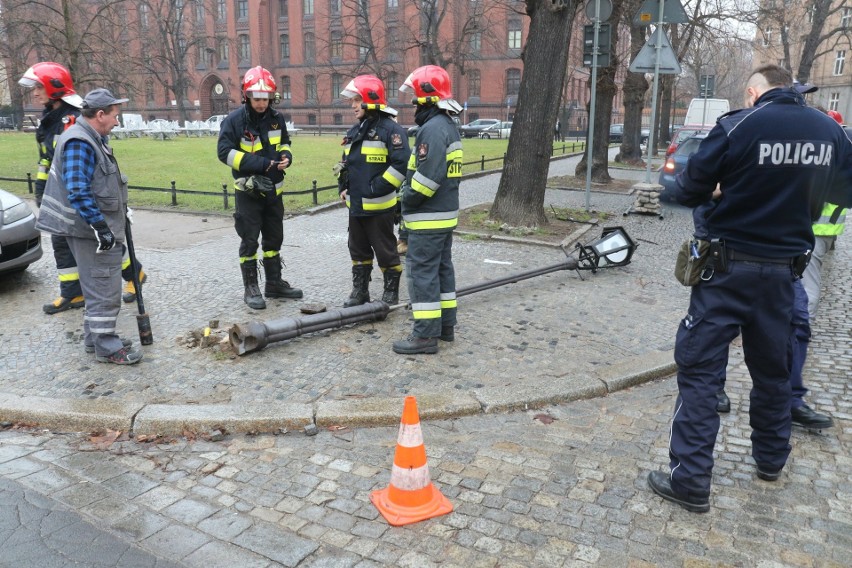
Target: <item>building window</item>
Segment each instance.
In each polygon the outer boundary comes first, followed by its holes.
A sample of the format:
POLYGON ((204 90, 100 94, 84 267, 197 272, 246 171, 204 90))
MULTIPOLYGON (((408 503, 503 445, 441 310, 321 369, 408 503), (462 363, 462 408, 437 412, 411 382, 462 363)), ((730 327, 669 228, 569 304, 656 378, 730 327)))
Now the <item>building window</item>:
POLYGON ((368 19, 369 15, 370 0, 358 0, 358 5, 359 7, 358 14, 368 19))
POLYGON ((226 20, 227 16, 227 11, 226 0, 217 0, 217 20, 221 22, 226 20))
POLYGON ((829 102, 828 106, 829 106, 828 110, 832 110, 836 111, 839 109, 840 97, 840 92, 831 92, 829 96, 829 102))
POLYGON ((852 8, 847 7, 843 9, 840 22, 840 28, 846 29, 852 26, 852 8))
POLYGON ((468 73, 468 97, 479 97, 481 89, 481 76, 479 70, 469 70, 468 73))
POLYGON ((308 118, 308 124, 311 125, 316 125, 317 123, 317 118, 316 114, 309 114, 307 118, 308 118))
POLYGON ((317 102, 317 84, 316 77, 312 75, 307 75, 305 78, 305 91, 306 101, 317 102))
POLYGON ((199 44, 197 47, 197 61, 199 66, 205 68, 210 65, 210 53, 207 47, 199 44))
POLYGON ((770 29, 766 29, 768 30, 763 30, 763 46, 766 47, 770 45, 771 43, 772 30, 770 29))
POLYGON ((314 0, 303 0, 303 16, 313 16, 314 12, 314 0))
POLYGON ((282 60, 290 58, 289 34, 280 34, 279 38, 280 56, 282 60))
POLYGON ((223 38, 218 41, 218 57, 221 62, 227 62, 229 59, 229 43, 227 38, 223 38))
POLYGON ((517 50, 521 49, 521 41, 522 29, 520 20, 509 20, 508 25, 508 48, 517 50))
POLYGON ((290 77, 285 75, 281 77, 280 86, 281 91, 281 96, 283 100, 288 100, 288 101, 292 99, 291 85, 291 81, 290 77))
POLYGON ((370 52, 370 37, 368 32, 362 30, 359 34, 358 39, 359 57, 363 59, 367 57, 370 52))
POLYGON ((387 77, 387 88, 386 92, 389 98, 395 98, 400 94, 398 93, 399 87, 399 80, 397 72, 390 72, 387 77))
POLYGON ((205 23, 206 15, 206 10, 204 5, 203 0, 195 0, 195 18, 197 24, 202 25, 205 23))
POLYGON ((482 36, 482 32, 473 32, 470 37, 470 51, 475 54, 480 52, 481 50, 482 36))
POLYGON ((515 96, 519 94, 519 91, 521 79, 521 71, 518 69, 507 69, 506 76, 507 96, 515 96))
POLYGON ((833 73, 834 76, 838 76, 843 75, 845 59, 846 55, 846 50, 840 50, 836 52, 836 56, 834 64, 833 73))
POLYGON ((149 23, 149 7, 145 4, 141 4, 139 7, 139 13, 140 25, 142 29, 148 29, 149 23))
POLYGON ((309 32, 304 34, 304 57, 306 61, 314 61, 316 56, 316 43, 315 36, 313 33, 309 32))
POLYGON ((236 5, 236 16, 239 21, 244 21, 248 19, 248 0, 237 0, 236 5))
POLYGON ((238 36, 238 57, 240 63, 246 63, 250 61, 251 57, 250 40, 248 34, 242 34, 238 36))
POLYGON ((343 44, 342 31, 332 31, 330 38, 330 57, 336 59, 342 58, 343 44))
POLYGON ((333 124, 336 125, 342 125, 343 123, 343 115, 340 113, 335 113, 333 116, 333 124))
POLYGON ((155 95, 154 86, 152 82, 146 82, 145 89, 145 93, 146 103, 150 105, 154 103, 155 99, 155 95))
POLYGON ((329 8, 330 10, 330 14, 335 15, 340 15, 342 6, 342 0, 330 0, 329 8))
POLYGON ((288 18, 288 8, 289 0, 279 0, 278 5, 278 11, 279 19, 284 19, 288 18))
POLYGON ((390 8, 398 8, 398 0, 387 0, 387 7, 390 8))
POLYGON ((386 29, 386 36, 385 40, 386 52, 388 56, 393 56, 399 52, 398 29, 396 25, 388 25, 386 29))
POLYGON ((335 73, 331 75, 331 90, 332 98, 339 98, 340 94, 343 89, 342 84, 342 75, 335 73))

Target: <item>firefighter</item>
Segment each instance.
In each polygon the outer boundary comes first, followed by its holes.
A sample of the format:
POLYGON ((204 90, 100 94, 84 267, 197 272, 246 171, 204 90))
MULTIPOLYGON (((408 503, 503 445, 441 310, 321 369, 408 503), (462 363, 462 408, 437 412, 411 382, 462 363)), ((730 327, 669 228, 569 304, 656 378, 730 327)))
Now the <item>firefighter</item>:
MULTIPOLYGON (((32 90, 34 101, 43 103, 45 107, 35 135, 39 150, 39 165, 35 183, 35 194, 36 204, 40 208, 58 136, 74 124, 79 116, 83 100, 75 91, 69 70, 56 62, 40 62, 29 68, 18 82, 20 86, 32 90)), ((51 242, 60 285, 60 296, 42 307, 45 314, 53 314, 76 308, 84 308, 85 302, 80 285, 77 263, 64 236, 51 235, 51 242)), ((129 257, 125 250, 122 266, 122 277, 128 282, 123 298, 127 304, 136 300, 129 257)), ((140 269, 140 284, 148 278, 145 272, 140 269)))
POLYGON ((442 67, 427 65, 412 71, 399 91, 413 94, 416 107, 415 122, 419 126, 401 194, 403 220, 408 233, 408 249, 406 259, 409 295, 414 319, 413 331, 407 339, 393 342, 393 351, 402 354, 432 354, 438 351, 437 339, 453 342, 456 322, 456 308, 455 277, 451 254, 453 231, 457 224, 459 211, 459 188, 463 159, 460 135, 451 117, 463 109, 452 97, 450 77, 442 67))
POLYGON ((240 238, 239 257, 244 287, 244 301, 251 309, 266 309, 266 304, 259 288, 257 259, 258 239, 262 236, 262 263, 265 274, 265 297, 270 298, 301 298, 304 294, 281 278, 282 263, 279 251, 282 245, 284 208, 282 194, 285 171, 292 163, 289 137, 283 115, 272 108, 271 102, 277 99, 276 84, 270 72, 259 65, 246 72, 242 83, 243 106, 230 113, 222 122, 218 143, 218 158, 232 169, 232 174, 235 179, 235 229, 240 238))
POLYGON ((383 302, 393 306, 399 302, 399 285, 402 269, 396 247, 394 224, 398 200, 397 193, 404 179, 410 151, 406 132, 392 118, 393 112, 387 108, 384 86, 380 79, 372 75, 361 75, 356 77, 341 91, 341 95, 350 99, 357 123, 346 134, 343 141, 343 155, 338 179, 340 196, 349 209, 349 226, 348 247, 352 262, 353 290, 343 306, 348 307, 364 304, 369 301, 369 284, 374 254, 384 277, 383 302))

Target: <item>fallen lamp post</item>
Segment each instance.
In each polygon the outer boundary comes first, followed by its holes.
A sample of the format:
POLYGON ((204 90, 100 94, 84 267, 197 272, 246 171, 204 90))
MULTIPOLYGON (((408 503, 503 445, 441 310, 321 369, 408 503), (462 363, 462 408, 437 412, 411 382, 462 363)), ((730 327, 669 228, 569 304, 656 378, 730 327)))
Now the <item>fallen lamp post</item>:
MULTIPOLYGON (((239 356, 261 350, 269 344, 294 338, 309 333, 342 327, 346 325, 363 322, 384 320, 391 311, 411 305, 400 303, 392 307, 380 300, 346 308, 342 308, 296 318, 284 318, 262 322, 256 321, 233 325, 229 331, 229 340, 232 347, 239 356)), ((576 270, 582 280, 581 270, 589 270, 595 273, 598 269, 624 266, 630 263, 637 246, 622 227, 603 228, 601 237, 584 245, 576 244, 577 258, 573 257, 563 248, 567 258, 559 263, 493 280, 458 288, 455 296, 460 297, 562 270, 576 270)))

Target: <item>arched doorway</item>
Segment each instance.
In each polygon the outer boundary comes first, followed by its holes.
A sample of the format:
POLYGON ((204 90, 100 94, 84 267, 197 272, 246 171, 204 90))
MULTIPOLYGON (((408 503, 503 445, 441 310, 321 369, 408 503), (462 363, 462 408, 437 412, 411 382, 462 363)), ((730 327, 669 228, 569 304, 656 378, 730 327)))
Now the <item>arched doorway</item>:
POLYGON ((201 94, 201 114, 205 119, 213 115, 224 114, 228 114, 230 109, 230 99, 228 86, 222 79, 215 75, 209 75, 203 81, 199 90, 201 94))

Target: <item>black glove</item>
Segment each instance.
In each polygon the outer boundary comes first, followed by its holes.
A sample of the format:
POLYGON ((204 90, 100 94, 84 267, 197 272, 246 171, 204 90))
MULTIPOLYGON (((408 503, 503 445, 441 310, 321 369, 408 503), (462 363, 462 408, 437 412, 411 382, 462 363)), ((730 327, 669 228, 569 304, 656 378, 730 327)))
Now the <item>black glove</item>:
POLYGON ((270 178, 262 175, 252 175, 245 181, 245 190, 251 195, 259 199, 263 199, 270 194, 274 195, 276 191, 275 185, 270 178))
POLYGON ((402 220, 402 210, 401 199, 398 199, 397 203, 394 210, 394 224, 399 225, 402 220))
POLYGON ((101 220, 92 224, 91 226, 98 242, 98 248, 96 252, 103 252, 111 249, 116 245, 116 240, 114 235, 105 221, 101 220))

